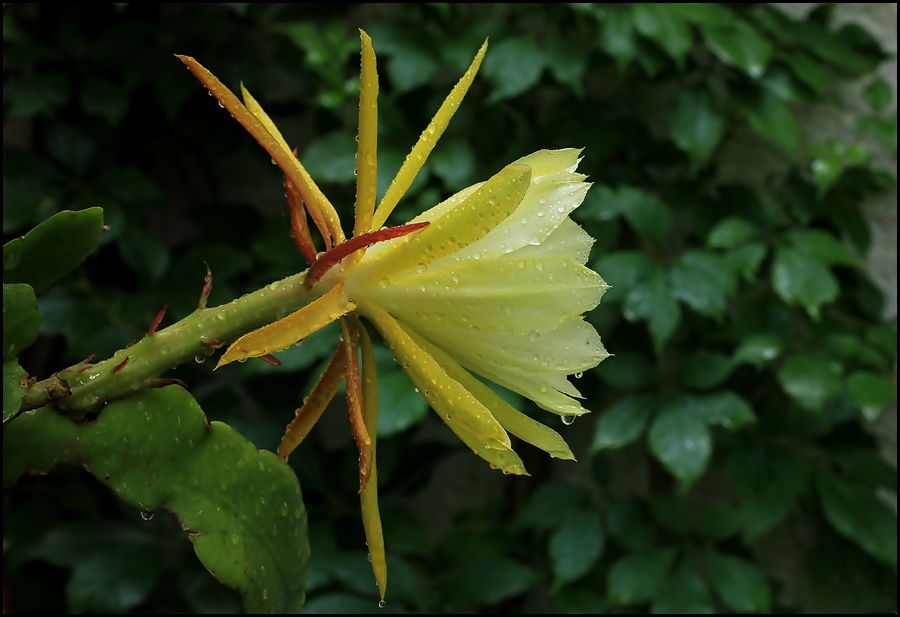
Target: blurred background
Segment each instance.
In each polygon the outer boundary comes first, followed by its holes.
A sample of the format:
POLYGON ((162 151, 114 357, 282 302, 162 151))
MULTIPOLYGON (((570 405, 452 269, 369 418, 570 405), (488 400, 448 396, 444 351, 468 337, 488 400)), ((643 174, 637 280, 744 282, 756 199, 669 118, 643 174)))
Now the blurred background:
MULTIPOLYGON (((524 155, 543 148, 584 147, 581 170, 596 184, 574 217, 597 239, 589 264, 613 286, 589 317, 613 356, 576 382, 593 413, 569 426, 509 391, 502 393, 513 405, 563 433, 579 462, 556 461, 525 444, 517 446, 531 477, 504 476, 468 451, 434 415, 386 350, 380 347, 379 481, 389 570, 386 612, 896 612, 896 4, 504 5, 125 4, 3 5, 3 235, 6 242, 59 210, 102 206, 110 229, 86 264, 40 299, 42 337, 20 360, 39 379, 97 352, 100 359, 141 336, 160 307, 169 305, 165 326, 195 307, 208 263, 215 277, 210 304, 221 304, 306 267, 292 240, 280 173, 252 138, 215 102, 172 54, 192 55, 234 90, 242 82, 260 101, 349 225, 353 211, 360 26, 371 35, 380 61, 379 196, 439 104, 489 35, 489 53, 465 102, 389 224, 398 224, 524 155)), ((190 543, 168 512, 145 521, 81 469, 60 469, 47 476, 26 478, 4 489, 4 602, 16 612, 224 612, 241 610, 236 594, 218 585, 194 557, 190 543), (141 550, 105 541, 106 530, 125 526, 141 550)), ((356 496, 357 460, 344 400, 340 395, 292 459, 309 513, 311 550, 306 612, 379 612, 356 496)), ((331 326, 280 355, 281 368, 254 361, 212 372, 212 362, 179 367, 167 375, 184 380, 210 419, 228 422, 259 447, 272 450, 334 349, 338 334, 331 326)))

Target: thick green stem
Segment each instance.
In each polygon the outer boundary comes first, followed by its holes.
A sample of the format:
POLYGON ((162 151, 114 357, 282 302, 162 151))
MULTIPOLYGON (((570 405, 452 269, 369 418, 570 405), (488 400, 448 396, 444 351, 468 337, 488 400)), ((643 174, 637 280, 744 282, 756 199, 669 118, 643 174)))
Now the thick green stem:
POLYGON ((69 411, 84 411, 102 401, 123 396, 148 387, 161 373, 180 364, 194 360, 198 355, 210 353, 210 349, 232 341, 249 332, 284 317, 308 304, 328 289, 323 285, 310 290, 305 289, 305 272, 271 284, 220 307, 198 309, 180 321, 158 332, 146 336, 131 347, 118 351, 110 358, 93 365, 78 364, 56 374, 68 383, 71 394, 57 402, 59 408, 69 411))

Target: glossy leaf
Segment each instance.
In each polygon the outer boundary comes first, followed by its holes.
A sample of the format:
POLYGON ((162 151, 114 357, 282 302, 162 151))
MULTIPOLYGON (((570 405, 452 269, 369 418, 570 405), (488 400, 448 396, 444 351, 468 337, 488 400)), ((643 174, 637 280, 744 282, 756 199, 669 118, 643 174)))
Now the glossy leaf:
POLYGON ((668 234, 672 223, 672 216, 668 206, 654 196, 635 188, 626 186, 620 188, 618 192, 619 209, 630 225, 637 233, 647 240, 657 243, 662 243, 668 234))
POLYGON ((14 239, 4 245, 4 283, 27 283, 33 287, 35 294, 40 295, 54 282, 81 264, 98 242, 103 226, 103 208, 90 208, 79 212, 67 211, 59 212, 39 225, 22 237, 14 239))
POLYGON ((685 357, 679 372, 680 381, 686 386, 698 389, 707 389, 719 384, 727 378, 733 367, 731 358, 723 354, 706 351, 697 351, 685 357))
POLYGON ((705 583, 689 565, 685 562, 671 573, 662 584, 651 606, 651 612, 655 614, 711 614, 715 612, 712 604, 710 595, 705 583))
POLYGON ((418 423, 427 413, 429 408, 427 402, 417 391, 407 375, 400 370, 386 372, 380 372, 378 376, 378 395, 380 412, 378 419, 378 437, 383 438, 399 433, 418 423))
POLYGON ((871 82, 863 91, 863 97, 874 112, 882 112, 889 106, 893 98, 893 93, 890 84, 882 78, 878 77, 871 82))
POLYGON ((751 282, 755 281, 756 273, 767 254, 768 250, 765 244, 758 242, 752 242, 741 247, 732 250, 724 256, 724 261, 732 271, 743 276, 746 281, 751 282))
POLYGON ((619 390, 634 390, 651 385, 657 381, 657 369, 649 359, 642 354, 628 351, 616 355, 615 361, 603 363, 593 370, 608 385, 619 390))
POLYGON ((786 393, 798 404, 809 411, 820 412, 824 409, 825 404, 838 395, 842 389, 841 377, 842 371, 840 364, 827 359, 803 354, 790 357, 786 360, 778 373, 778 379, 786 393))
POLYGON ((724 314, 728 298, 735 292, 735 282, 733 274, 720 257, 712 252, 694 250, 686 252, 677 259, 670 272, 670 276, 673 295, 701 314, 721 319, 724 314))
POLYGON ((747 118, 751 126, 756 132, 784 150, 792 156, 797 156, 799 152, 800 138, 799 129, 796 118, 790 108, 782 101, 765 89, 735 98, 735 103, 747 118))
POLYGON ((84 464, 97 479, 130 505, 148 513, 163 508, 174 512, 193 543, 199 558, 221 582, 240 591, 247 612, 295 612, 303 605, 306 564, 309 552, 306 534, 306 515, 295 475, 272 452, 259 451, 226 424, 207 422, 201 409, 185 390, 173 385, 164 389, 148 390, 108 404, 93 423, 74 423, 48 407, 23 414, 4 433, 4 480, 8 483, 26 472, 44 472, 59 464, 84 464))
POLYGON ((821 306, 836 299, 839 292, 838 283, 827 266, 817 259, 798 249, 785 247, 777 250, 772 270, 772 284, 777 294, 788 304, 801 304, 814 319, 818 317, 821 306))
POLYGON ((643 433, 656 406, 655 398, 651 395, 639 395, 622 399, 604 411, 596 425, 591 450, 595 450, 620 448, 637 440, 643 433))
POLYGON ((550 536, 548 551, 554 578, 554 587, 558 589, 583 577, 593 566, 602 554, 605 537, 600 515, 597 511, 584 509, 568 512, 561 526, 557 527, 550 536))
POLYGON ((787 236, 793 246, 808 255, 828 265, 838 265, 855 266, 856 262, 850 253, 847 245, 831 234, 822 230, 808 229, 791 231, 787 236))
POLYGON ((864 418, 871 422, 876 420, 889 403, 896 399, 897 393, 896 385, 889 380, 873 373, 864 371, 857 371, 848 377, 846 383, 847 394, 859 407, 864 418))
POLYGON ((33 289, 28 284, 3 284, 3 360, 8 361, 17 358, 20 353, 32 345, 36 341, 41 320, 41 314, 38 308, 33 289))
POLYGON ((465 562, 451 573, 447 586, 448 595, 453 599, 454 603, 462 606, 483 605, 491 605, 520 594, 527 590, 537 579, 533 571, 517 562, 499 555, 487 554, 479 554, 465 562))
POLYGON ((631 11, 619 9, 610 8, 601 24, 598 44, 604 51, 615 59, 620 72, 624 70, 637 53, 635 37, 631 11))
POLYGON ((773 49, 771 43, 754 28, 745 22, 735 22, 735 27, 702 26, 702 29, 706 44, 710 49, 721 61, 742 71, 752 78, 757 79, 761 78, 765 72, 772 54, 773 49))
POLYGON ((649 328, 657 350, 661 350, 667 341, 673 334, 681 319, 681 314, 679 306, 673 298, 673 293, 669 283, 669 278, 664 270, 657 266, 652 276, 646 281, 634 287, 627 295, 623 307, 623 314, 627 320, 632 321, 643 319, 649 321, 649 328))
POLYGON ((607 596, 609 603, 617 605, 628 605, 644 603, 653 599, 657 594, 676 556, 676 548, 655 549, 630 553, 611 566, 607 579, 607 596))
POLYGON ((753 540, 768 532, 787 518, 795 506, 797 496, 803 488, 808 474, 807 464, 795 454, 786 450, 759 446, 736 450, 731 456, 728 463, 728 469, 733 478, 740 497, 744 525, 743 536, 748 541, 753 540))
POLYGON ((706 89, 689 89, 683 91, 676 99, 669 120, 669 134, 678 147, 689 155, 691 162, 691 173, 695 173, 712 154, 723 137, 725 126, 725 120, 714 97, 706 89))
POLYGON ((743 612, 765 612, 769 610, 771 598, 771 593, 767 582, 756 566, 740 558, 710 550, 706 554, 707 572, 712 583, 713 588, 720 599, 731 610, 743 612))
POLYGON ((654 420, 648 432, 648 445, 651 452, 669 472, 681 481, 683 487, 687 487, 703 473, 711 457, 712 439, 706 423, 692 407, 676 401, 664 406, 654 420))
POLYGON ((844 482, 829 474, 821 473, 816 476, 816 485, 827 519, 835 529, 856 543, 871 555, 893 566, 897 564, 897 515, 890 507, 879 499, 871 489, 844 482))
POLYGON ((633 22, 636 30, 642 35, 652 40, 668 53, 680 68, 683 68, 686 56, 691 47, 691 32, 689 27, 678 10, 673 10, 671 5, 663 3, 638 3, 633 6, 633 22))
POLYGON ((653 261, 647 253, 635 251, 621 251, 604 256, 592 264, 591 268, 600 274, 610 287, 604 295, 603 302, 619 302, 625 299, 626 295, 640 282, 650 277, 654 270, 653 261))
POLYGON ((488 102, 494 102, 519 95, 534 86, 540 77, 546 62, 545 55, 538 47, 533 38, 525 35, 502 40, 492 47, 484 62, 484 74, 495 85, 488 102))
POLYGON ((734 248, 745 245, 748 242, 757 238, 759 234, 759 230, 757 226, 743 218, 739 217, 730 217, 718 223, 709 233, 707 240, 707 246, 711 248, 734 248))
POLYGON ((734 353, 733 360, 737 363, 748 363, 756 366, 760 366, 777 358, 784 349, 785 345, 783 341, 777 336, 769 334, 754 334, 743 339, 734 353))

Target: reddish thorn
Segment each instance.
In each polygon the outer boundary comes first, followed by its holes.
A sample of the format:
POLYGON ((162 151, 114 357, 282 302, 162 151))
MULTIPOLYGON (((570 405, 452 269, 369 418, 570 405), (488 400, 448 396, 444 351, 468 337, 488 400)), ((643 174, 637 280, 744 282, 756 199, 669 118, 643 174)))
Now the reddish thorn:
POLYGON ((149 336, 153 336, 155 333, 157 328, 161 322, 166 312, 167 306, 164 306, 159 312, 151 324, 148 333, 149 336))
POLYGON ((93 352, 92 354, 83 361, 83 363, 88 363, 95 357, 96 353, 97 352, 93 352))
POLYGON ((126 344, 126 349, 131 347, 136 344, 137 340, 135 339, 133 339, 127 346, 126 344))
POLYGON ((188 388, 186 383, 179 379, 171 378, 165 379, 155 380, 149 384, 149 388, 160 388, 165 387, 171 385, 178 385, 182 387, 187 390, 188 388))
POLYGON ((98 403, 105 401, 108 397, 110 395, 106 394, 102 394, 97 400, 97 404, 98 403))
POLYGON ((126 356, 126 358, 119 364, 113 368, 113 372, 114 374, 120 372, 128 363, 129 359, 130 358, 126 356))
POLYGON ((80 370, 79 372, 85 372, 93 368, 93 366, 91 365, 87 365, 81 369, 80 370))
POLYGON ((217 349, 223 346, 224 342, 216 340, 209 341, 201 338, 200 342, 203 347, 217 349))
POLYGON ((427 227, 431 222, 423 222, 421 223, 409 224, 371 232, 353 237, 325 252, 311 267, 306 278, 306 284, 309 289, 320 280, 329 269, 351 254, 358 250, 376 243, 404 236, 427 227))
POLYGON ((260 359, 274 366, 281 366, 282 362, 277 358, 271 354, 268 354, 263 356, 259 356, 260 359))
POLYGON ((206 267, 207 273, 204 280, 204 284, 198 305, 200 309, 206 309, 207 300, 211 292, 212 280, 212 276, 211 271, 208 265, 205 261, 204 263, 206 267))

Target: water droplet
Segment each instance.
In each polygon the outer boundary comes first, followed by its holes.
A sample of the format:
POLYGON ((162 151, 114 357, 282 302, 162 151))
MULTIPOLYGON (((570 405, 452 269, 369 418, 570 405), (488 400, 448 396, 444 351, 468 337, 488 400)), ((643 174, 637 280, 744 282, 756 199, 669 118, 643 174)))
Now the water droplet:
POLYGON ((240 542, 240 537, 236 534, 232 534, 231 541, 233 545, 238 545, 240 542))
POLYGON ((194 359, 197 364, 201 364, 205 362, 206 357, 202 354, 198 354, 194 359))
POLYGON ((381 609, 385 608, 386 603, 385 602, 384 600, 380 600, 378 604, 378 607, 381 609))
POLYGON ((277 161, 273 158, 270 159, 272 165, 278 165, 277 161))
POLYGON ((150 511, 142 511, 141 514, 141 518, 146 521, 148 521, 152 520, 155 514, 154 512, 150 511))
POLYGON ((583 377, 583 373, 581 372, 576 372, 574 375, 576 379, 580 379, 583 377))
POLYGON ((537 331, 533 330, 529 333, 528 337, 530 341, 535 341, 539 338, 539 334, 537 331))
POLYGON ((562 419, 563 424, 568 426, 574 423, 576 416, 572 415, 567 416, 563 415, 565 416, 561 416, 561 421, 562 419))

